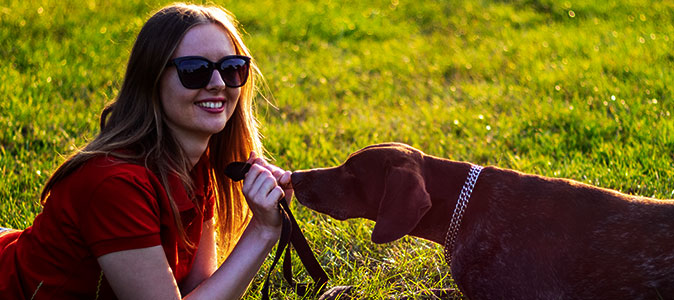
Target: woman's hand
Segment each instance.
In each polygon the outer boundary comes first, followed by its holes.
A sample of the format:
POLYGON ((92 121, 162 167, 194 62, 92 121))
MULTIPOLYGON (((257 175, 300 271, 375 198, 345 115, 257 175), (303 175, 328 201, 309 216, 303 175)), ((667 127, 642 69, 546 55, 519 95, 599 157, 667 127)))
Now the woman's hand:
POLYGON ((284 170, 274 165, 270 164, 263 159, 256 156, 255 152, 251 152, 251 157, 248 162, 252 164, 254 163, 263 166, 270 171, 276 180, 277 184, 283 189, 285 196, 287 202, 290 203, 293 193, 293 189, 291 179, 292 172, 284 170))
POLYGON ((288 185, 290 175, 276 167, 267 164, 264 159, 260 158, 252 151, 250 157, 247 162, 251 164, 251 168, 246 175, 243 182, 243 193, 253 213, 253 218, 250 224, 261 230, 263 234, 272 234, 268 237, 276 240, 280 236, 280 232, 282 223, 282 218, 279 209, 278 202, 285 194, 284 190, 277 182, 277 177, 288 185))

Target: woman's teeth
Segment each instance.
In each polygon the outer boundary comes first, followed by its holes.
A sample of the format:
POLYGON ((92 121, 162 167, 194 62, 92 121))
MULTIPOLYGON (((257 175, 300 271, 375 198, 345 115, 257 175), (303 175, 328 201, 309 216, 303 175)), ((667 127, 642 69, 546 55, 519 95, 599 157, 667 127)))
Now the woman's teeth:
POLYGON ((223 106, 223 102, 219 101, 217 102, 200 102, 196 103, 197 106, 208 108, 220 108, 223 106))

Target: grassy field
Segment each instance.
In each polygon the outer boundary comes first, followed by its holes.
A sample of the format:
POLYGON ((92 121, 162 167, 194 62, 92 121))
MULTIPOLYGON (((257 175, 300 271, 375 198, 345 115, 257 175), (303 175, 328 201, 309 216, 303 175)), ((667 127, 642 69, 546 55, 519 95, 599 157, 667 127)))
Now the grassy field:
MULTIPOLYGON (((405 142, 433 155, 550 176, 570 178, 627 193, 660 198, 674 198, 674 58, 674 4, 669 1, 608 0, 414 1, 410 0, 340 1, 295 1, 251 0, 215 2, 233 11, 247 32, 246 40, 267 79, 263 92, 271 104, 259 97, 257 105, 267 149, 277 165, 292 170, 337 165, 350 153, 369 144, 390 141, 405 142)), ((3 0, 0 6, 0 227, 26 228, 41 209, 37 198, 43 184, 64 156, 96 135, 99 110, 117 94, 133 40, 145 19, 166 1, 37 1, 3 0)), ((452 281, 438 245, 409 237, 387 245, 376 245, 368 241, 373 222, 358 220, 338 222, 295 205, 296 215, 331 279, 330 285, 353 285, 364 299, 413 296, 422 289, 449 287, 452 281)), ((274 298, 295 298, 276 272, 274 298)), ((261 271, 246 299, 257 299, 262 276, 261 271)))

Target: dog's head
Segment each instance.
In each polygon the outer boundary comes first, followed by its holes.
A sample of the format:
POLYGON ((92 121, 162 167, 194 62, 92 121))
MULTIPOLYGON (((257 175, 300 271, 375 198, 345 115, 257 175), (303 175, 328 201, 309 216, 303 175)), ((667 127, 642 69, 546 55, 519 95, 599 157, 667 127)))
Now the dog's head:
POLYGON ((297 171, 292 174, 292 183, 296 196, 300 203, 312 209, 340 220, 355 218, 368 218, 376 222, 371 238, 374 243, 384 243, 396 240, 411 232, 431 206, 430 197, 425 188, 423 173, 424 153, 405 144, 395 143, 368 146, 354 153, 340 166, 329 168, 297 171))

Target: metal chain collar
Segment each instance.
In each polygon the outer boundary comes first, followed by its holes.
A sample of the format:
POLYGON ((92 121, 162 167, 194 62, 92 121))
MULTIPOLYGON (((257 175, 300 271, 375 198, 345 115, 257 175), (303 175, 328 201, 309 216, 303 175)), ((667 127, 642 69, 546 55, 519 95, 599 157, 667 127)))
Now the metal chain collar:
POLYGON ((472 165, 466 180, 463 186, 456 204, 446 236, 444 248, 444 253, 447 264, 451 266, 451 255, 458 233, 465 210, 470 199, 471 194, 475 185, 479 175, 483 168, 482 166, 472 165))

